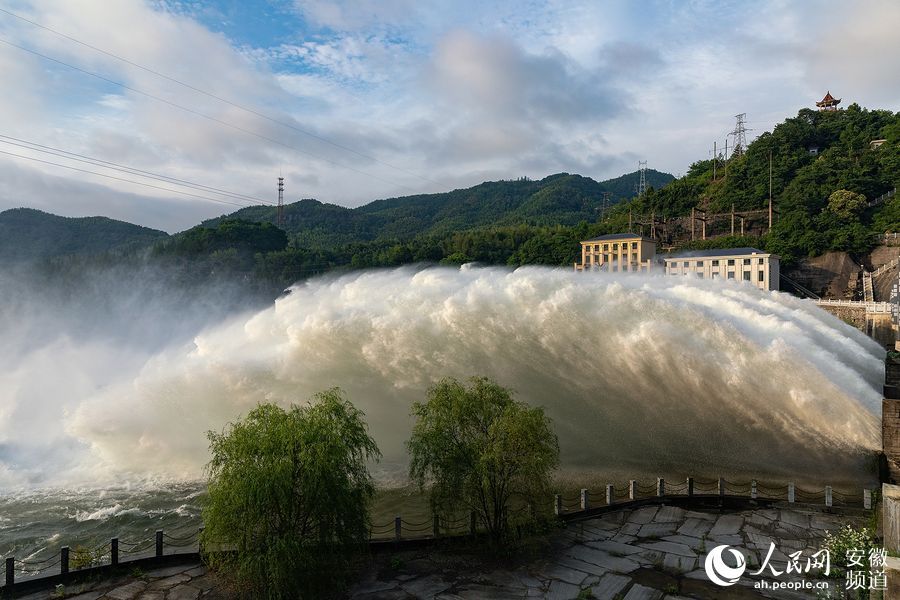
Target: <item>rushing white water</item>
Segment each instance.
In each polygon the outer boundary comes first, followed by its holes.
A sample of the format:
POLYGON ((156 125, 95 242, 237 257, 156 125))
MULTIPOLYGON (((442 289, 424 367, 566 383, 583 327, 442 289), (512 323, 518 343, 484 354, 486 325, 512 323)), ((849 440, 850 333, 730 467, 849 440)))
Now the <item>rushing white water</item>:
MULTIPOLYGON (((582 274, 542 268, 439 268, 372 271, 316 279, 296 286, 270 308, 203 328, 190 337, 176 336, 172 344, 141 345, 140 340, 92 337, 84 343, 65 335, 30 348, 0 378, 0 396, 12 400, 0 406, 0 488, 24 482, 48 484, 76 479, 87 483, 125 477, 193 478, 200 475, 207 456, 206 430, 218 430, 262 401, 304 402, 315 392, 337 385, 362 409, 385 456, 380 467, 383 478, 402 474, 405 462, 403 445, 411 428, 410 407, 441 377, 489 376, 514 389, 521 400, 546 407, 561 441, 563 464, 573 469, 695 473, 737 472, 776 476, 799 475, 815 479, 856 479, 867 455, 878 446, 882 350, 867 337, 806 301, 740 284, 659 277, 582 274), (24 459, 38 430, 50 431, 53 448, 66 448, 62 465, 24 459), (35 400, 29 384, 52 396, 35 400)), ((158 331, 166 332, 167 320, 156 313, 158 331)))

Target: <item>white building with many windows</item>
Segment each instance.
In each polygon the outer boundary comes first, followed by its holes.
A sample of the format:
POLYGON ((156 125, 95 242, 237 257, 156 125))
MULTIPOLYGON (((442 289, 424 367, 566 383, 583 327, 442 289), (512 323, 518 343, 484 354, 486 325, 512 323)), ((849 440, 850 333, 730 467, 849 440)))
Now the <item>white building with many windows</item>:
POLYGON ((779 290, 780 269, 778 256, 764 252, 755 248, 734 248, 697 251, 682 255, 664 258, 665 264, 665 274, 671 276, 684 276, 711 279, 719 279, 749 282, 762 290, 779 290))

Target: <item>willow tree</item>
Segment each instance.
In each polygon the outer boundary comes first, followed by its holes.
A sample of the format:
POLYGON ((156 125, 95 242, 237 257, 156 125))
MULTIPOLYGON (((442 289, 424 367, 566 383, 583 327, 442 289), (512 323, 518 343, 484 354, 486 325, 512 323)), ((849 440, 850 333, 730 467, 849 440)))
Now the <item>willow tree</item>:
POLYGON ((373 439, 369 436, 363 414, 344 398, 337 388, 315 395, 310 404, 285 410, 273 404, 261 404, 242 420, 229 425, 222 433, 209 432, 211 459, 208 465, 208 497, 203 507, 203 540, 212 567, 235 578, 250 596, 276 598, 321 597, 337 588, 354 550, 360 549, 369 536, 369 509, 375 490, 366 462, 381 456, 373 439))
POLYGON ((514 400, 509 390, 486 378, 471 378, 468 386, 454 379, 444 379, 428 391, 426 403, 414 403, 413 412, 416 419, 412 435, 407 444, 411 457, 410 476, 421 488, 430 487, 430 501, 437 515, 449 516, 471 510, 496 543, 508 536, 512 523, 532 521, 551 507, 551 476, 559 462, 558 440, 542 408, 533 408, 522 402, 514 400))

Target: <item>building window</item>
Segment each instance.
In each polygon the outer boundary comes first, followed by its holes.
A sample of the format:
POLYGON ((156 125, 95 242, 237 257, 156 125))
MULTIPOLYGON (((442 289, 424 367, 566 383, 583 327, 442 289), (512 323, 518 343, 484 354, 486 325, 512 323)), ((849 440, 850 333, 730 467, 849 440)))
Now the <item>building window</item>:
POLYGON ((727 278, 730 279, 734 279, 734 275, 735 275, 733 271, 727 273, 727 278))
POLYGON ((633 249, 637 249, 638 245, 637 242, 632 242, 631 244, 631 248, 633 249))
POLYGON ((717 272, 713 272, 712 274, 712 278, 715 279, 719 278, 719 273, 717 272))
POLYGON ((714 267, 718 267, 719 265, 719 260, 712 260, 712 266, 714 267))
POLYGON ((638 257, 637 253, 632 253, 632 260, 636 262, 638 257))
POLYGON ((751 280, 750 273, 749 271, 745 271, 744 273, 743 271, 743 280, 745 281, 749 281, 751 280))
POLYGON ((614 243, 612 246, 613 251, 617 251, 618 249, 618 243, 614 243))
POLYGON ((689 268, 689 263, 688 261, 684 261, 683 263, 683 267, 687 268, 688 266, 689 268))
POLYGON ((603 251, 606 252, 607 252, 609 248, 608 249, 608 244, 603 244, 603 251))
POLYGON ((704 263, 705 262, 701 260, 696 262, 698 267, 702 267, 704 263))
POLYGON ((751 263, 751 259, 747 258, 743 261, 744 266, 745 265, 750 265, 751 263))
POLYGON ((735 264, 735 260, 733 259, 728 259, 728 263, 727 261, 728 266, 734 266, 735 264))
POLYGON ((765 272, 764 270, 760 270, 758 273, 758 281, 760 282, 764 282, 765 278, 765 272))
POLYGON ((765 264, 765 259, 763 258, 759 258, 758 260, 758 264, 761 265, 765 264))

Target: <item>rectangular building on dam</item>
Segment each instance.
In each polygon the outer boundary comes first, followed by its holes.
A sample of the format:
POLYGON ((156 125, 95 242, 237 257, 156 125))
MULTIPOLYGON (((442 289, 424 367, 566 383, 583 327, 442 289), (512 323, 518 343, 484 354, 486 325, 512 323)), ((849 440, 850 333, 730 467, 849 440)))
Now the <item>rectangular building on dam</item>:
POLYGON ((665 264, 665 274, 671 276, 687 276, 710 279, 723 279, 749 282, 762 290, 779 290, 780 269, 779 264, 779 257, 755 248, 736 248, 732 249, 717 249, 692 252, 684 255, 664 258, 665 264))
POLYGON ((588 240, 581 241, 581 264, 575 263, 574 267, 576 271, 635 272, 650 272, 655 261, 656 251, 656 241, 634 233, 620 233, 599 236, 588 240))

